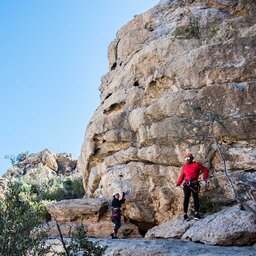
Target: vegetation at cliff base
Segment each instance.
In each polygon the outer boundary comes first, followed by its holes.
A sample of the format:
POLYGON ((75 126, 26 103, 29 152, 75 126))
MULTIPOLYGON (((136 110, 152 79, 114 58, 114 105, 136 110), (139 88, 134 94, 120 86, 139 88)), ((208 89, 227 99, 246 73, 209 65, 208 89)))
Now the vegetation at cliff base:
POLYGON ((43 255, 44 250, 43 248, 45 236, 41 232, 40 236, 32 236, 31 233, 35 226, 42 221, 43 214, 39 207, 31 207, 30 201, 22 199, 22 188, 18 182, 8 182, 8 189, 4 195, 4 197, 0 199, 0 209, 1 213, 0 218, 0 227, 1 231, 0 236, 0 255, 5 256, 15 255, 16 256, 24 255, 28 252, 33 248, 37 248, 38 254, 36 255, 43 255))
MULTIPOLYGON (((34 255, 38 256, 43 255, 49 251, 49 245, 46 245, 47 235, 47 229, 40 229, 40 224, 44 224, 51 218, 46 209, 46 205, 51 202, 64 199, 78 198, 83 196, 84 193, 81 179, 74 179, 70 177, 56 177, 49 179, 45 178, 21 177, 23 178, 9 180, 6 186, 6 190, 0 199, 0 249, 0 256, 17 256, 34 255)), ((78 255, 74 252, 79 252, 79 255, 91 255, 100 256, 104 252, 104 248, 92 242, 88 241, 86 234, 79 231, 70 241, 67 246, 68 254, 62 253, 53 255, 78 255)))

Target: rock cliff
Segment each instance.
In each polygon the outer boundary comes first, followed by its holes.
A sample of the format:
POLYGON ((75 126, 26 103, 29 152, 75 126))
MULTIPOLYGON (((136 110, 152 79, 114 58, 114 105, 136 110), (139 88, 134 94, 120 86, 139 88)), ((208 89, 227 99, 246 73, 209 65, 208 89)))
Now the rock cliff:
MULTIPOLYGON (((112 192, 124 190, 129 192, 125 213, 125 217, 145 231, 164 220, 173 218, 181 212, 182 192, 176 188, 176 183, 183 161, 184 153, 189 149, 195 156, 195 160, 200 162, 210 169, 211 180, 213 189, 209 194, 211 200, 221 203, 229 203, 234 200, 228 189, 223 172, 223 166, 216 145, 220 146, 227 163, 228 170, 234 183, 242 182, 255 189, 256 165, 256 43, 256 8, 255 1, 247 0, 162 0, 152 9, 138 16, 120 29, 108 49, 109 65, 109 72, 103 76, 100 87, 101 97, 101 104, 96 111, 88 126, 78 162, 78 168, 83 174, 85 191, 89 197, 103 197, 111 199, 112 192)), ((249 196, 243 194, 245 201, 249 196)))
POLYGON ((40 177, 44 177, 60 175, 67 176, 71 175, 75 177, 81 176, 77 169, 77 160, 72 159, 72 155, 69 153, 61 153, 55 154, 48 150, 47 148, 42 151, 37 153, 27 154, 29 153, 22 153, 19 155, 17 163, 13 164, 2 177, 6 178, 13 177, 18 178, 24 176, 36 175, 40 175, 40 177))
POLYGON ((77 166, 77 160, 72 159, 72 155, 69 153, 59 153, 55 154, 48 150, 47 148, 42 151, 37 153, 20 153, 17 157, 11 156, 13 161, 16 160, 12 165, 6 172, 3 176, 0 176, 0 196, 2 196, 6 190, 7 185, 7 181, 12 178, 24 178, 29 180, 30 178, 39 180, 43 180, 52 178, 61 177, 71 176, 76 179, 82 179, 81 175, 78 171, 77 166))

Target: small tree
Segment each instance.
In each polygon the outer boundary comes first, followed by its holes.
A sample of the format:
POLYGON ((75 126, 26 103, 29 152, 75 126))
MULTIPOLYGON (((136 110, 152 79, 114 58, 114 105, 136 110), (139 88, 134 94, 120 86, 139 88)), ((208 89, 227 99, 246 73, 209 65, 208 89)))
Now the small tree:
POLYGON ((59 255, 68 256, 78 256, 76 255, 85 256, 102 256, 105 251, 107 247, 108 246, 102 246, 97 243, 99 242, 93 242, 88 240, 88 238, 86 234, 84 225, 81 225, 77 227, 76 231, 72 236, 70 242, 66 245, 58 223, 56 222, 62 245, 63 245, 64 252, 59 254, 59 255))
POLYGON ((9 160, 12 165, 14 165, 16 162, 16 156, 14 155, 5 155, 4 158, 9 160))
POLYGON ((36 248, 36 254, 29 254, 32 255, 44 255, 46 249, 44 247, 44 241, 45 237, 42 232, 39 237, 39 235, 31 235, 31 233, 34 228, 40 221, 40 213, 31 208, 28 202, 21 199, 20 196, 21 189, 18 183, 13 182, 9 182, 7 190, 0 202, 0 231, 0 255, 5 256, 9 256, 13 255, 18 256, 24 256, 34 248, 36 248))
MULTIPOLYGON (((4 195, 0 200, 0 249, 0 255, 3 256, 42 256, 51 250, 50 245, 46 244, 48 236, 47 230, 40 228, 40 224, 45 222, 47 213, 45 207, 41 199, 33 187, 33 185, 20 179, 14 179, 8 182, 6 191, 4 195)), ((65 253, 55 253, 55 255, 62 255, 73 256, 77 255, 96 256, 101 256, 105 250, 106 247, 102 247, 96 243, 89 241, 82 227, 71 239, 66 248, 65 253)), ((60 234, 63 243, 64 241, 60 232, 60 234)))
POLYGON ((218 125, 224 127, 225 122, 225 118, 216 113, 205 111, 199 106, 191 106, 191 112, 195 114, 190 117, 191 118, 185 117, 178 117, 178 124, 179 130, 182 134, 177 138, 179 142, 182 142, 188 140, 192 141, 196 143, 200 144, 204 142, 209 141, 213 142, 222 161, 223 170, 231 193, 236 201, 243 207, 243 209, 249 210, 255 214, 256 214, 255 210, 250 207, 247 203, 242 200, 236 190, 232 180, 228 172, 227 162, 223 148, 219 142, 217 137, 215 134, 215 127, 218 125), (193 117, 196 116, 196 118, 193 117))
POLYGON ((26 152, 22 152, 17 155, 11 154, 13 155, 5 155, 4 158, 9 160, 12 165, 17 164, 21 162, 26 159, 29 153, 28 151, 24 151, 26 152))

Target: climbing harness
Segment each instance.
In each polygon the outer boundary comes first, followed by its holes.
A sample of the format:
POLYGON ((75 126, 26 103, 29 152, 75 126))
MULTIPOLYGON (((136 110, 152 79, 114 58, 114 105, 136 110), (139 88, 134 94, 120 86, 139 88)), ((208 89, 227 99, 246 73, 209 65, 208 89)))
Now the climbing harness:
POLYGON ((112 216, 116 217, 120 217, 121 215, 121 209, 119 208, 112 208, 112 216))
POLYGON ((203 193, 209 190, 210 187, 209 186, 208 182, 206 182, 202 180, 195 179, 191 179, 189 180, 185 180, 184 185, 188 186, 192 191, 199 194, 199 193, 203 193), (193 189, 193 185, 197 185, 198 186, 198 190, 197 191, 194 187, 193 189), (200 189, 203 187, 205 189, 200 189), (207 184, 206 186, 204 185, 207 184), (203 181, 203 185, 202 183, 203 181))

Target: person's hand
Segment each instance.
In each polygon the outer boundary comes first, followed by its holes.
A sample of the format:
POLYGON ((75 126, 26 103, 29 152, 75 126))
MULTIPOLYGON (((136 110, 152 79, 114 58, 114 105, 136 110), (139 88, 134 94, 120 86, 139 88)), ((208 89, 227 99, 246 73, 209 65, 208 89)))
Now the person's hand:
POLYGON ((204 186, 206 190, 210 189, 211 188, 211 184, 209 180, 204 180, 204 184, 202 184, 203 188, 204 186))
POLYGON ((179 185, 177 183, 176 187, 180 187, 178 188, 182 190, 184 189, 179 185))
POLYGON ((208 180, 204 180, 205 184, 205 186, 209 186, 210 185, 210 181, 208 180))
POLYGON ((212 184, 208 179, 207 184, 208 189, 211 189, 212 188, 212 184))

